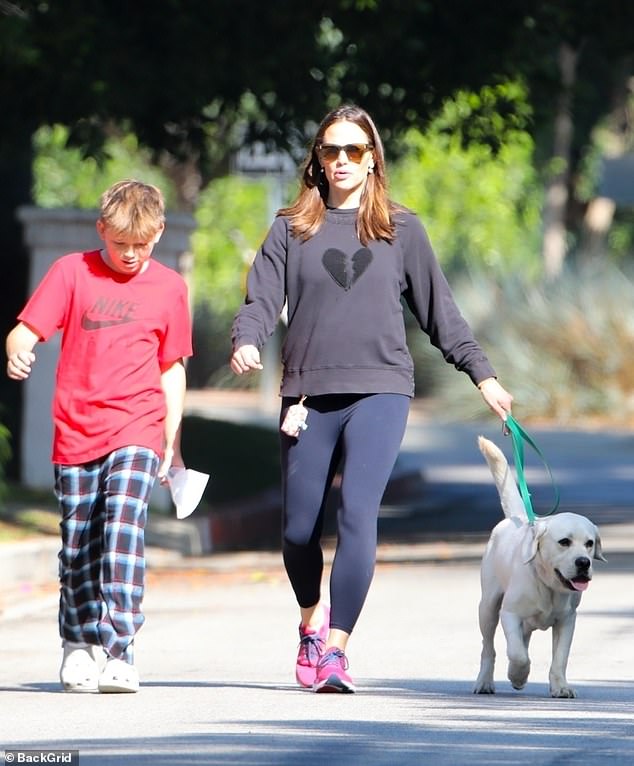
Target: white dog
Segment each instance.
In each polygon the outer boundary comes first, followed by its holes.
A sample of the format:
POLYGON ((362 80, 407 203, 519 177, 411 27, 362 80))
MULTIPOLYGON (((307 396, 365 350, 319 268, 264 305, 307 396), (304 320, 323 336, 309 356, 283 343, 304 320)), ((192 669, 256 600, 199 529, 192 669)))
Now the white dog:
POLYGON ((527 648, 533 631, 552 628, 552 662, 549 675, 551 697, 575 698, 576 694, 566 681, 566 669, 576 621, 576 611, 584 591, 592 578, 592 559, 605 560, 597 527, 585 517, 572 513, 562 513, 539 519, 530 524, 517 486, 504 455, 494 443, 479 436, 479 446, 492 472, 506 518, 494 528, 483 557, 481 571, 482 596, 479 608, 479 620, 483 641, 480 670, 473 693, 495 694, 493 677, 495 657, 494 635, 500 619, 507 643, 508 677, 514 689, 524 688, 531 667, 527 648))

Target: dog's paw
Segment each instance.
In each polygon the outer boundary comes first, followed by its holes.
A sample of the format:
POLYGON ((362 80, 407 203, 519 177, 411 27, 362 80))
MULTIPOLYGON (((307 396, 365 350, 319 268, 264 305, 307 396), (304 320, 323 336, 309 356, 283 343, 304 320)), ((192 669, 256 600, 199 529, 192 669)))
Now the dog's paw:
POLYGON ((531 667, 529 663, 528 665, 509 665, 509 671, 507 675, 512 687, 518 690, 523 689, 526 685, 531 667))
POLYGON ((551 688, 551 697, 556 698, 567 698, 569 699, 578 697, 576 691, 572 688, 568 686, 563 686, 556 688, 551 688))
POLYGON ((475 694, 495 694, 495 686, 493 681, 478 681, 474 687, 473 692, 475 694))
POLYGON ((527 682, 530 670, 530 662, 509 662, 507 677, 514 689, 519 690, 523 689, 527 682))

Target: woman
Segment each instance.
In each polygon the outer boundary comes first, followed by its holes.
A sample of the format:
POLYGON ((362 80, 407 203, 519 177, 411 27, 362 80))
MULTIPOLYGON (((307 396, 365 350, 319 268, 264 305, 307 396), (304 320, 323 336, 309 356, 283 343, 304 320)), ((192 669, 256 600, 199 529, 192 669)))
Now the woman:
POLYGON ((319 127, 305 164, 299 196, 290 207, 280 210, 249 271, 246 301, 234 320, 231 366, 236 375, 262 369, 259 350, 275 327, 286 300, 288 305, 288 329, 283 348, 282 424, 291 406, 302 402, 308 412, 305 425, 281 436, 284 512, 282 557, 300 609, 300 643, 296 666, 297 682, 318 692, 355 692, 344 651, 368 593, 375 566, 378 510, 400 447, 414 390, 413 362, 407 347, 401 300, 402 295, 431 341, 456 368, 467 373, 491 409, 504 420, 513 398, 497 381, 495 373, 456 306, 421 223, 414 214, 388 200, 384 154, 380 137, 370 116, 358 106, 346 105, 329 112, 319 127), (320 542, 326 498, 337 467, 341 472, 341 504, 337 518, 337 545, 330 578, 330 608, 320 600, 323 557, 320 542))

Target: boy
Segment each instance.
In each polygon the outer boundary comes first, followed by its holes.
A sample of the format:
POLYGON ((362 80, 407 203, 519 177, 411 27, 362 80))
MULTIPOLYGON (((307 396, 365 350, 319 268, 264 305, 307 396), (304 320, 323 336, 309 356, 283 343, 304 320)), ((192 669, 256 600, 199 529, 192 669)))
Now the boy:
POLYGON ((7 375, 16 381, 28 378, 35 360, 34 347, 60 330, 62 337, 53 406, 54 429, 53 452, 55 491, 60 505, 62 546, 59 556, 60 593, 59 626, 63 649, 60 679, 65 691, 137 692, 140 680, 133 662, 133 641, 144 620, 141 608, 144 586, 144 530, 150 493, 156 477, 164 481, 170 465, 181 465, 180 428, 186 384, 184 358, 192 355, 190 315, 185 281, 175 272, 150 258, 165 226, 164 202, 160 189, 134 180, 124 180, 104 192, 96 228, 105 246, 100 250, 71 253, 55 261, 18 317, 18 323, 6 338, 7 375))

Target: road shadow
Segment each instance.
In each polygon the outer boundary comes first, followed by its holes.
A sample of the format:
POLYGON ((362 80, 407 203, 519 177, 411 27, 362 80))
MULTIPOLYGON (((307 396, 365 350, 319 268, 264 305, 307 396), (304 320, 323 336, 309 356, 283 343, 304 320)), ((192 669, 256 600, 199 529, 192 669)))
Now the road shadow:
MULTIPOLYGON (((77 740, 69 736, 45 743, 31 742, 28 749, 79 749, 81 766, 110 766, 117 764, 172 766, 224 765, 241 766, 292 766, 330 763, 365 766, 412 766, 422 764, 437 766, 487 766, 512 763, 523 766, 573 762, 582 754, 583 760, 603 766, 630 763, 632 726, 629 712, 634 702, 634 684, 608 681, 577 685, 580 696, 577 700, 550 699, 546 685, 530 683, 523 692, 502 691, 496 695, 472 695, 469 681, 428 679, 403 680, 399 678, 368 682, 355 697, 309 696, 304 704, 312 704, 310 716, 249 718, 225 717, 215 709, 193 709, 190 724, 193 731, 175 735, 109 739, 96 736, 77 740), (403 712, 397 719, 382 716, 376 704, 403 712)), ((281 690, 270 688, 272 697, 281 690)))

